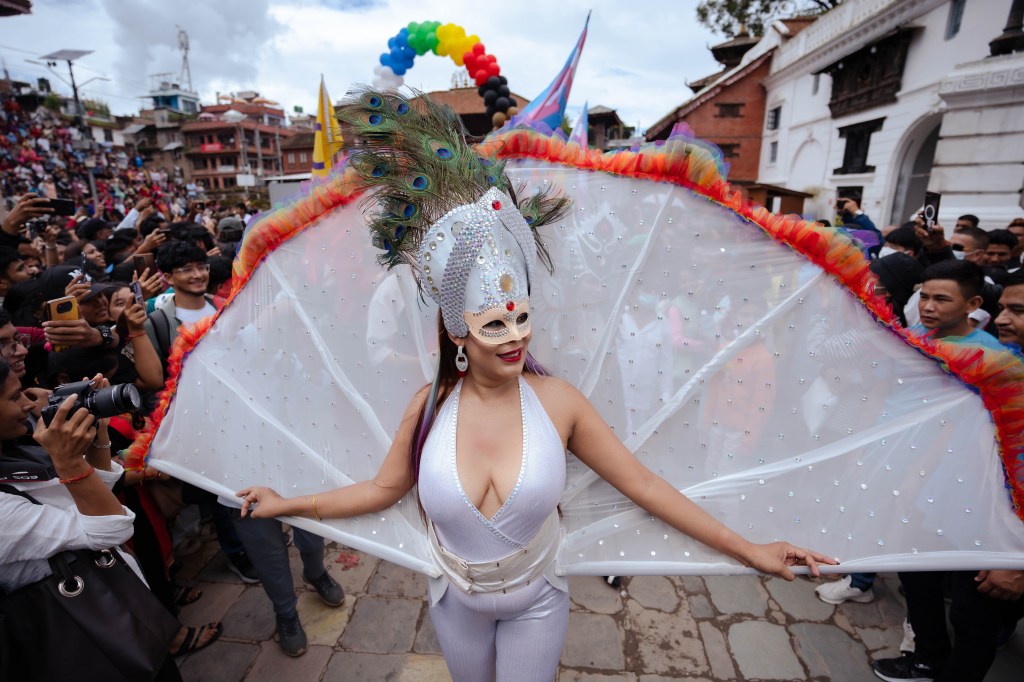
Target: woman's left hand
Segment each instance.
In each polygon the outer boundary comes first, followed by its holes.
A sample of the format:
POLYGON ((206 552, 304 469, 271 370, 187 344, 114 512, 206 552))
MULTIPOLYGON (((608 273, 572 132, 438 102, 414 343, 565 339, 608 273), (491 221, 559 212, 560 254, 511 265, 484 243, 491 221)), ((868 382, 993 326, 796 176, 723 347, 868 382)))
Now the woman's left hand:
POLYGON ((789 567, 799 565, 808 566, 812 575, 821 576, 817 564, 836 565, 840 563, 835 559, 813 551, 795 546, 783 541, 764 544, 752 544, 744 559, 745 564, 767 574, 776 575, 790 581, 794 580, 795 576, 789 567))

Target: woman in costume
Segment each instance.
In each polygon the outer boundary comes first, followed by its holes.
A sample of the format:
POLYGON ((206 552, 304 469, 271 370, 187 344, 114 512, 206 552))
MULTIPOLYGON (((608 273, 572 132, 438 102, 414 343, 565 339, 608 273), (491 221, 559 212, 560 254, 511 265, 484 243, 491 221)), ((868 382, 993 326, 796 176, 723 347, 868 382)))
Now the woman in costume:
POLYGON ((245 514, 263 517, 347 518, 387 509, 416 487, 427 524, 432 554, 442 575, 430 583, 431 616, 451 673, 456 680, 551 680, 555 675, 567 627, 569 606, 566 580, 553 572, 561 537, 558 503, 566 483, 566 449, 646 511, 693 538, 757 570, 792 579, 791 565, 805 565, 817 576, 817 563, 836 563, 818 553, 782 542, 755 545, 726 527, 637 461, 577 388, 549 375, 531 358, 530 286, 539 269, 535 228, 559 218, 567 207, 566 200, 542 194, 518 201, 500 163, 478 158, 463 140, 462 124, 454 114, 425 102, 422 114, 401 98, 368 90, 348 105, 340 117, 361 134, 349 161, 378 208, 369 225, 385 265, 410 264, 416 271, 421 289, 439 304, 439 364, 433 384, 418 391, 407 408, 392 446, 375 478, 318 495, 284 498, 268 487, 250 487, 239 492, 245 514))

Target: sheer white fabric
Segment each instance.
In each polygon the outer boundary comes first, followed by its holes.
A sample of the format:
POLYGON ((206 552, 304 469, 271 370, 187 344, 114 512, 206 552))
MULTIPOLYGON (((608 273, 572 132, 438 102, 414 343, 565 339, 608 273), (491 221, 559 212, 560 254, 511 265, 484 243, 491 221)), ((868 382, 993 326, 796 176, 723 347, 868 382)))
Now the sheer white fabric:
MULTIPOLYGON (((530 162, 516 162, 510 174, 531 184, 554 183, 574 199, 573 213, 560 224, 543 228, 557 270, 533 282, 533 355, 551 371, 578 386, 643 462, 729 526, 756 542, 785 538, 841 558, 844 570, 1024 568, 1024 525, 1012 511, 990 416, 975 393, 877 323, 844 288, 806 260, 731 212, 680 187, 530 162)), ((379 270, 357 206, 336 210, 276 250, 186 360, 176 396, 151 448, 151 464, 224 496, 253 483, 271 485, 286 495, 310 494, 374 476, 411 394, 433 377, 437 311, 418 297, 411 272, 379 270)), ((566 537, 557 569, 567 574, 730 574, 746 569, 654 520, 570 456, 562 507, 566 537)), ((296 520, 295 524, 430 575, 435 575, 416 503, 410 496, 385 513, 341 521, 296 520)))

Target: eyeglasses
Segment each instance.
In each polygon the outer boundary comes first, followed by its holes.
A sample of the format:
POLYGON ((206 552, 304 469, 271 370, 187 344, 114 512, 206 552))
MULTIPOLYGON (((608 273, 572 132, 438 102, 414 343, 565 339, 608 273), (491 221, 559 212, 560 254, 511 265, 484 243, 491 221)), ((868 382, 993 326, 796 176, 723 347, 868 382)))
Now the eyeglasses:
POLYGON ((12 356, 17 353, 19 345, 27 349, 29 346, 31 338, 26 334, 17 334, 7 341, 0 341, 0 357, 6 358, 12 356))
POLYGON ((186 275, 208 273, 210 270, 210 266, 208 262, 203 264, 190 265, 184 267, 172 268, 172 274, 182 274, 186 275))

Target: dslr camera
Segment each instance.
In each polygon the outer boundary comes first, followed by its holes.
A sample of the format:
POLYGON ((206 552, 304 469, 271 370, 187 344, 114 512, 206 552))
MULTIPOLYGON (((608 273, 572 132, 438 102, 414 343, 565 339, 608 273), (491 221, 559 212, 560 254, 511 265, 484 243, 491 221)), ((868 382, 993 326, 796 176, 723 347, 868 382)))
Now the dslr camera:
POLYGON ((78 396, 78 400, 69 417, 79 409, 85 409, 96 418, 106 418, 137 410, 142 406, 141 394, 134 384, 119 384, 99 389, 95 388, 92 381, 81 381, 61 385, 54 389, 48 400, 48 404, 40 413, 46 427, 50 425, 60 406, 67 397, 73 395, 78 396))

